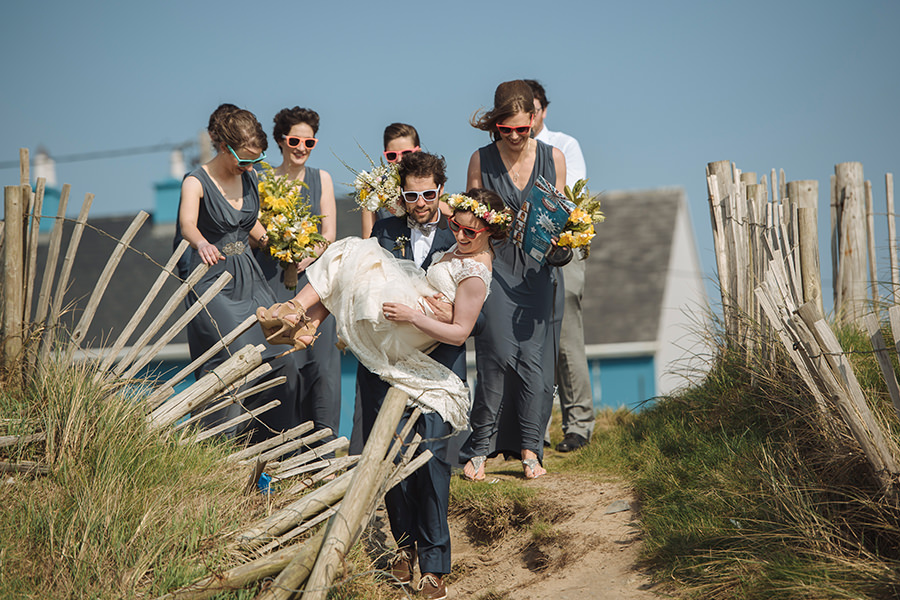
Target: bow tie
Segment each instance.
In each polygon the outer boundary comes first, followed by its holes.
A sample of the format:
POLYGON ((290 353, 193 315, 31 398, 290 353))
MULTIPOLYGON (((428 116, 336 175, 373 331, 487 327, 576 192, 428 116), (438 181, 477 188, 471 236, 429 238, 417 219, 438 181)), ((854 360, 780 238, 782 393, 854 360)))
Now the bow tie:
POLYGON ((436 221, 432 223, 421 224, 412 219, 408 217, 406 222, 411 230, 415 229, 420 231, 423 235, 430 235, 436 228, 439 222, 440 221, 436 221))

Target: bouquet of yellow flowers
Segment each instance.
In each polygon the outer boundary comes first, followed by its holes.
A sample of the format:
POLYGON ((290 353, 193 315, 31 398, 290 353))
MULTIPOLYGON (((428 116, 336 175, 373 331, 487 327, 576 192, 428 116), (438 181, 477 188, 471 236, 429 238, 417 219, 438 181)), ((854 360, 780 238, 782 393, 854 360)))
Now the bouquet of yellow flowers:
POLYGON ((263 171, 259 180, 260 209, 259 221, 266 229, 269 253, 280 262, 284 272, 284 283, 289 290, 297 287, 297 274, 295 265, 305 258, 318 256, 316 246, 329 243, 319 232, 318 227, 323 215, 312 215, 308 202, 304 200, 302 192, 307 184, 276 175, 273 168, 266 163, 262 163, 263 171))
POLYGON ((563 230, 559 235, 558 246, 577 248, 581 248, 582 261, 589 256, 591 242, 595 234, 594 223, 604 222, 605 217, 600 208, 600 193, 593 197, 586 186, 588 179, 579 179, 573 187, 566 186, 564 191, 567 199, 576 206, 570 214, 563 230))

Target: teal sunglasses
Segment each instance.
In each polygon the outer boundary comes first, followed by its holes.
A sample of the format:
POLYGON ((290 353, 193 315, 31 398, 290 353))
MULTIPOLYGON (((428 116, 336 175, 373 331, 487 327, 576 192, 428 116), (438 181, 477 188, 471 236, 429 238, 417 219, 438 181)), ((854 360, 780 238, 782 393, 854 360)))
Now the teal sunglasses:
POLYGON ((237 161, 239 167, 243 167, 250 166, 257 164, 265 160, 266 155, 264 150, 257 159, 243 159, 239 158, 235 151, 230 145, 226 145, 226 146, 237 161))

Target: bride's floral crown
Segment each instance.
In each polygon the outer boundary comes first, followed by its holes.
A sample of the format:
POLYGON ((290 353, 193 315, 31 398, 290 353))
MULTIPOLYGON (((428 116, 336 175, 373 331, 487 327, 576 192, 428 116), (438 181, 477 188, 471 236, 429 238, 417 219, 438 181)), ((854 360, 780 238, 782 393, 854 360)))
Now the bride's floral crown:
POLYGON ((447 200, 447 204, 455 210, 466 210, 471 212, 477 217, 489 224, 497 227, 502 231, 507 229, 511 223, 513 217, 511 213, 508 209, 497 211, 474 199, 463 194, 452 194, 447 200))

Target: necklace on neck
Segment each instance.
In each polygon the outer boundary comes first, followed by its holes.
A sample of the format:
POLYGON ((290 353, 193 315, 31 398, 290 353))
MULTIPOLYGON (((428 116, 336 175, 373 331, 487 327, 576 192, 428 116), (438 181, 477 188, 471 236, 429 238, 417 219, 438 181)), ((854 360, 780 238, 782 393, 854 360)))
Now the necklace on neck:
POLYGON ((488 252, 484 249, 476 252, 470 253, 460 253, 458 248, 453 249, 453 255, 462 258, 469 258, 488 252))
POLYGON ((528 150, 530 142, 530 139, 526 141, 525 146, 519 153, 515 160, 509 161, 504 155, 502 149, 500 152, 501 161, 502 161, 514 183, 518 185, 519 175, 519 163, 528 150))
POLYGON ((237 177, 241 187, 241 192, 236 196, 232 197, 227 193, 224 185, 220 180, 220 175, 215 173, 214 170, 209 167, 209 165, 205 165, 207 174, 214 184, 224 199, 236 208, 239 203, 242 203, 243 199, 243 180, 242 176, 237 177))

